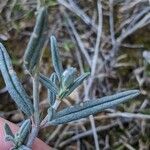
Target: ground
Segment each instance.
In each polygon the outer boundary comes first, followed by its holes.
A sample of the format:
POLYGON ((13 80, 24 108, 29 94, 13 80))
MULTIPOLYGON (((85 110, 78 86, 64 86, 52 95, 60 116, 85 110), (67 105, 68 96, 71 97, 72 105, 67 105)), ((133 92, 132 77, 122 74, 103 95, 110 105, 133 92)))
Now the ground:
MULTIPOLYGON (((133 100, 113 108, 107 110, 94 116, 94 121, 97 132, 99 146, 105 149, 116 149, 121 150, 128 149, 132 150, 136 149, 147 150, 150 148, 150 99, 150 65, 148 61, 150 57, 147 52, 147 57, 143 57, 143 53, 150 50, 150 40, 149 36, 150 30, 149 2, 148 0, 138 1, 128 1, 123 0, 119 2, 115 0, 109 0, 95 1, 89 0, 85 1, 81 0, 74 1, 60 0, 57 1, 53 0, 45 2, 48 9, 49 27, 48 31, 49 35, 54 34, 57 38, 63 63, 63 67, 72 66, 78 68, 78 75, 84 71, 92 71, 94 78, 88 94, 86 91, 89 80, 64 101, 60 108, 82 101, 85 96, 91 98, 100 97, 131 89, 140 89, 141 95, 133 100), (96 59, 96 65, 91 65, 96 59)), ((32 91, 32 84, 30 76, 26 74, 22 65, 24 53, 35 23, 37 4, 35 0, 8 0, 0 2, 0 40, 6 47, 12 59, 14 67, 27 92, 31 95, 32 91)), ((56 127, 49 127, 40 131, 39 137, 48 144, 59 149, 95 149, 94 143, 93 132, 89 118, 65 125, 61 125, 56 127)), ((13 101, 7 92, 2 76, 0 76, 0 94, 1 98, 0 105, 0 115, 5 118, 15 123, 19 123, 23 120, 23 115, 17 108, 13 101)), ((41 66, 41 71, 48 76, 53 70, 50 54, 48 50, 49 41, 47 39, 41 66)), ((43 118, 48 106, 45 87, 40 86, 40 104, 43 118)))

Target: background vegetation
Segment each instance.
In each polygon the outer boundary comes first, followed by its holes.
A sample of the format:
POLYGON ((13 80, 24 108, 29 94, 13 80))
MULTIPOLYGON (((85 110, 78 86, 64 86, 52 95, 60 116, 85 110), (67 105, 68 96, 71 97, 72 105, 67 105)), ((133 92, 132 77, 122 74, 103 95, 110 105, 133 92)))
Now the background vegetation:
MULTIPOLYGON (((150 30, 150 5, 148 0, 96 0, 57 0, 45 0, 46 5, 49 7, 49 35, 54 34, 57 38, 64 67, 71 66, 77 67, 80 72, 91 71, 91 76, 88 81, 64 101, 64 105, 71 105, 79 102, 85 99, 100 97, 112 94, 129 89, 141 89, 142 95, 134 100, 115 108, 108 109, 104 112, 92 117, 84 119, 65 125, 60 125, 56 127, 50 127, 41 131, 40 138, 51 146, 60 149, 95 149, 95 144, 103 149, 116 149, 120 150, 127 149, 133 150, 137 149, 146 150, 150 148, 150 78, 150 40, 149 36, 150 30)), ((22 58, 30 36, 34 26, 37 3, 37 0, 6 0, 0 2, 0 41, 7 47, 8 51, 12 58, 14 67, 22 81, 23 85, 29 93, 32 91, 31 82, 28 77, 23 75, 22 58)), ((22 121, 23 116, 9 96, 5 87, 2 77, 0 75, 0 116, 18 124, 22 121)), ((41 68, 41 72, 48 74, 52 72, 51 62, 49 62, 50 57, 46 45, 41 68)), ((47 109, 46 92, 42 85, 40 89, 41 100, 40 105, 42 110, 47 109)), ((44 44, 48 43, 48 39, 44 44)))

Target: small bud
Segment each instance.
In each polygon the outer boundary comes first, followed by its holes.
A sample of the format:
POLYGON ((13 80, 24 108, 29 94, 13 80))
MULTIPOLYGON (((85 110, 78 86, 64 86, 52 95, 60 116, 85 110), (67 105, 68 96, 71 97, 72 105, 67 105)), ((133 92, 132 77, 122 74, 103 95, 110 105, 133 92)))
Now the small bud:
POLYGON ((62 77, 62 87, 66 89, 73 83, 76 77, 77 72, 76 68, 71 67, 67 69, 63 72, 62 77))

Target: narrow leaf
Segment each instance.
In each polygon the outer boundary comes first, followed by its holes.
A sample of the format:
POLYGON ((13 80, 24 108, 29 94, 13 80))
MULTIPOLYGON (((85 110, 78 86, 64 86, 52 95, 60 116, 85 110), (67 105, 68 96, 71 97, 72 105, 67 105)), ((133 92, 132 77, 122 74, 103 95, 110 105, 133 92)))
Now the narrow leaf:
POLYGON ((113 106, 115 106, 123 102, 127 102, 126 101, 139 95, 141 93, 137 90, 130 90, 128 91, 127 91, 112 95, 113 96, 108 96, 101 98, 97 100, 92 100, 84 102, 85 103, 75 105, 71 107, 67 107, 67 108, 62 110, 57 113, 56 114, 52 121, 49 122, 48 125, 55 125, 67 123, 72 121, 77 120, 82 118, 87 117, 90 115, 92 115, 102 111, 105 109, 109 108, 113 106))
MULTIPOLYGON (((56 94, 50 90, 48 88, 48 99, 51 106, 55 103, 56 99, 56 94)), ((56 85, 57 76, 56 73, 52 73, 52 75, 51 75, 49 80, 54 84, 56 85)))
POLYGON ((61 80, 62 73, 63 71, 62 64, 60 59, 58 47, 57 42, 55 36, 51 36, 50 39, 51 48, 52 60, 55 71, 59 79, 60 82, 61 80))
POLYGON ((55 92, 53 93, 57 94, 58 90, 55 84, 45 76, 42 74, 40 74, 40 78, 39 79, 42 84, 52 92, 55 92))
POLYGON ((39 63, 42 51, 42 49, 43 47, 48 34, 47 35, 48 31, 47 33, 48 20, 47 9, 45 7, 41 7, 38 11, 38 16, 37 14, 36 22, 33 32, 31 36, 25 52, 24 59, 24 65, 27 70, 32 73, 34 68, 35 68, 35 66, 39 63))
POLYGON ((12 131, 7 123, 6 122, 4 126, 5 134, 6 136, 10 136, 10 137, 14 138, 14 133, 13 135, 12 131))
POLYGON ((32 115, 33 111, 33 106, 30 98, 25 91, 14 70, 9 56, 4 46, 0 43, 0 69, 6 85, 8 91, 12 98, 21 110, 28 116, 32 115))
POLYGON ((30 119, 28 119, 24 121, 19 130, 17 133, 17 141, 18 139, 17 143, 19 143, 21 145, 24 143, 30 132, 31 128, 31 123, 30 119))

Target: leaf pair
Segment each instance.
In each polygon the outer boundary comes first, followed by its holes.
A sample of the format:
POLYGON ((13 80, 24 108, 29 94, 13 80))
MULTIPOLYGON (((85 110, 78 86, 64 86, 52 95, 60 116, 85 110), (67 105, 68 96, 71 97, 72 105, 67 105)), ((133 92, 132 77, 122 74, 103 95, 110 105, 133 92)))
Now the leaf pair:
POLYGON ((9 56, 4 46, 0 43, 0 69, 6 85, 8 91, 11 96, 14 100, 15 102, 22 111, 28 116, 32 115, 33 111, 33 106, 30 98, 25 91, 25 90, 19 80, 14 70, 9 56))
POLYGON ((59 54, 59 51, 56 38, 53 36, 51 36, 50 40, 51 48, 52 60, 55 71, 58 77, 60 83, 59 84, 60 88, 59 86, 59 98, 62 99, 65 97, 66 97, 73 92, 73 90, 79 86, 83 81, 84 80, 89 76, 89 73, 86 73, 77 78, 76 77, 77 72, 76 68, 70 67, 67 69, 63 71, 62 64, 59 54))
POLYGON ((52 60, 55 71, 55 73, 53 73, 49 79, 45 76, 41 74, 40 75, 40 81, 47 89, 48 87, 48 98, 51 106, 52 105, 55 103, 56 97, 57 97, 60 99, 62 99, 66 97, 71 94, 71 92, 79 86, 90 74, 91 73, 85 73, 77 78, 76 77, 77 72, 76 68, 70 67, 63 71, 62 64, 59 54, 59 51, 56 39, 54 36, 51 36, 50 38, 51 52, 52 56, 52 60), (57 86, 56 83, 56 82, 57 78, 59 82, 57 86))
POLYGON ((27 139, 31 129, 31 122, 28 118, 27 120, 25 120, 16 134, 13 134, 8 124, 6 122, 4 126, 5 132, 5 139, 6 141, 10 141, 13 142, 14 146, 14 149, 19 149, 21 146, 22 148, 25 147, 24 145, 27 139))
POLYGON ((141 93, 137 90, 128 90, 130 91, 120 92, 120 93, 109 96, 104 97, 96 100, 92 100, 81 103, 83 104, 79 104, 69 107, 68 107, 56 113, 52 120, 49 122, 48 122, 47 126, 50 125, 55 125, 67 123, 72 121, 77 120, 82 118, 87 117, 90 115, 92 115, 102 111, 105 109, 115 106, 119 104, 135 97, 139 95, 141 93))
POLYGON ((45 41, 47 37, 48 20, 47 9, 45 7, 41 7, 38 11, 38 16, 37 14, 36 22, 33 33, 32 34, 28 44, 27 47, 24 58, 24 65, 27 70, 31 73, 33 73, 35 68, 36 68, 40 60, 41 55, 43 46, 44 46, 45 41))
POLYGON ((51 51, 52 57, 52 61, 55 71, 50 77, 51 78, 48 78, 42 74, 40 74, 40 81, 48 90, 48 99, 51 106, 54 105, 55 101, 56 101, 56 97, 59 91, 59 89, 57 85, 56 86, 56 81, 58 78, 60 83, 61 82, 62 74, 63 70, 61 60, 59 54, 59 52, 56 39, 54 36, 51 36, 50 39, 51 51))

